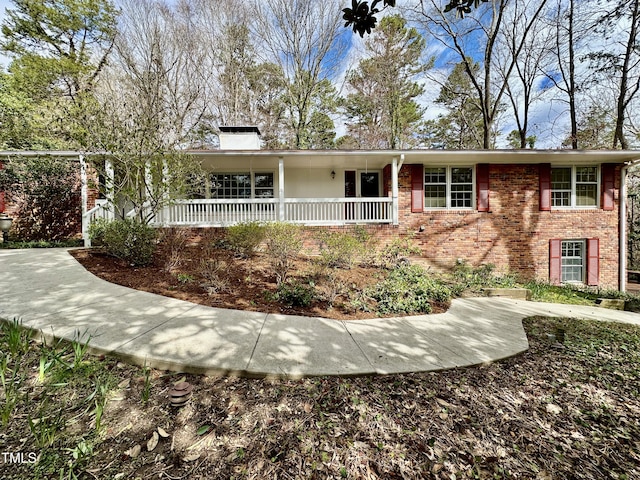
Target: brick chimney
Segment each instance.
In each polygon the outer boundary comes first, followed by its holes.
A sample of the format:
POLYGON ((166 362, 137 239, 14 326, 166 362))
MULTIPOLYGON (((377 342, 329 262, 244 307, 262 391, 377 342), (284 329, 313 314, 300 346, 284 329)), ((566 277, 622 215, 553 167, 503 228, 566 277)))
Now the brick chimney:
POLYGON ((222 150, 261 150, 260 132, 257 126, 220 126, 219 141, 221 151, 222 150))

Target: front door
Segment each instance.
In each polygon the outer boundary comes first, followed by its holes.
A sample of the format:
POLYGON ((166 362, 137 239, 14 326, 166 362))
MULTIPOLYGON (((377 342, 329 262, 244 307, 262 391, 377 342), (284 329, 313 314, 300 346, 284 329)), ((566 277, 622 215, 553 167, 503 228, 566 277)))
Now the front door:
MULTIPOLYGON (((365 198, 372 198, 379 197, 379 188, 380 172, 360 172, 360 197, 365 198)), ((380 206, 376 203, 372 202, 360 203, 359 220, 375 220, 379 218, 380 212, 378 211, 380 206)))
POLYGON ((360 172, 360 197, 379 197, 379 172, 360 172))

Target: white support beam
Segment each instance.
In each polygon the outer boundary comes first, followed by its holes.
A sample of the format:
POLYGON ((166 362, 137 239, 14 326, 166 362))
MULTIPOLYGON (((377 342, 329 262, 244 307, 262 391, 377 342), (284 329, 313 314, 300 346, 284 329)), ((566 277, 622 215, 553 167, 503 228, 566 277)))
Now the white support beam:
POLYGON ((80 165, 81 189, 81 210, 82 214, 81 227, 82 237, 86 247, 90 246, 90 241, 88 233, 88 219, 86 215, 88 210, 88 188, 87 167, 84 155, 80 154, 78 157, 80 165))
POLYGON ((278 196, 279 200, 278 221, 284 221, 286 213, 285 206, 284 173, 284 161, 282 155, 278 160, 278 196))
POLYGON ((107 207, 108 211, 106 216, 109 220, 113 220, 115 217, 115 209, 114 186, 114 181, 115 177, 114 168, 112 163, 110 159, 106 158, 105 161, 104 172, 105 170, 105 195, 107 202, 107 207))
MULTIPOLYGON (((393 156, 391 172, 392 208, 392 225, 399 225, 399 214, 398 195, 399 191, 398 186, 398 158, 393 156)), ((401 154, 401 162, 404 162, 404 154, 401 154)))

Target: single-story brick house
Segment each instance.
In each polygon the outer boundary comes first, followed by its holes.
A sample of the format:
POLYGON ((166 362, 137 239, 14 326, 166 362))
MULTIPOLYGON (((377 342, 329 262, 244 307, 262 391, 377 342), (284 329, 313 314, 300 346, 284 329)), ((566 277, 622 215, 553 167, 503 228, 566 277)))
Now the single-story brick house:
MULTIPOLYGON (((209 174, 197 197, 179 200, 159 213, 153 221, 156 226, 221 227, 244 221, 288 221, 316 227, 338 228, 361 223, 382 238, 411 234, 421 250, 424 261, 436 268, 448 269, 461 258, 473 265, 492 263, 502 270, 553 282, 577 282, 607 288, 624 289, 626 280, 626 204, 625 181, 628 168, 640 159, 640 151, 510 150, 456 151, 426 150, 347 151, 343 150, 309 151, 285 151, 259 150, 258 130, 254 128, 227 128, 221 133, 221 149, 189 151, 209 174)), ((91 219, 104 215, 105 200, 96 200, 83 174, 83 233, 91 219)))

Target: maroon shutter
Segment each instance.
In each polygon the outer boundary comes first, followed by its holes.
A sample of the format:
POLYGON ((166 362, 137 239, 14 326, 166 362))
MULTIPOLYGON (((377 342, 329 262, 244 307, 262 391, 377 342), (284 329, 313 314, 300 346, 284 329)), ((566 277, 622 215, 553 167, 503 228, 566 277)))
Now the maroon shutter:
POLYGON ((539 164, 539 196, 540 194, 539 209, 541 211, 551 211, 551 164, 539 164))
POLYGON ((550 254, 549 273, 549 277, 550 283, 555 284, 561 283, 561 239, 550 239, 550 254))
POLYGON ((597 286, 599 283, 599 241, 596 237, 591 239, 587 239, 587 270, 586 274, 587 280, 587 285, 592 286, 597 286))
POLYGON ((424 211, 424 180, 423 165, 411 165, 411 213, 420 213, 424 211))
POLYGON ((391 181, 391 165, 386 165, 383 169, 383 195, 384 197, 388 197, 390 193, 391 187, 390 189, 391 181))
POLYGON ((601 200, 601 206, 603 210, 614 210, 614 198, 615 176, 615 164, 603 164, 601 170, 601 187, 602 191, 601 200))
POLYGON ((345 197, 349 198, 352 197, 356 197, 356 172, 348 170, 344 172, 345 178, 345 197))
POLYGON ((489 211, 489 164, 478 164, 476 167, 476 179, 477 201, 477 210, 481 212, 485 212, 489 211))

